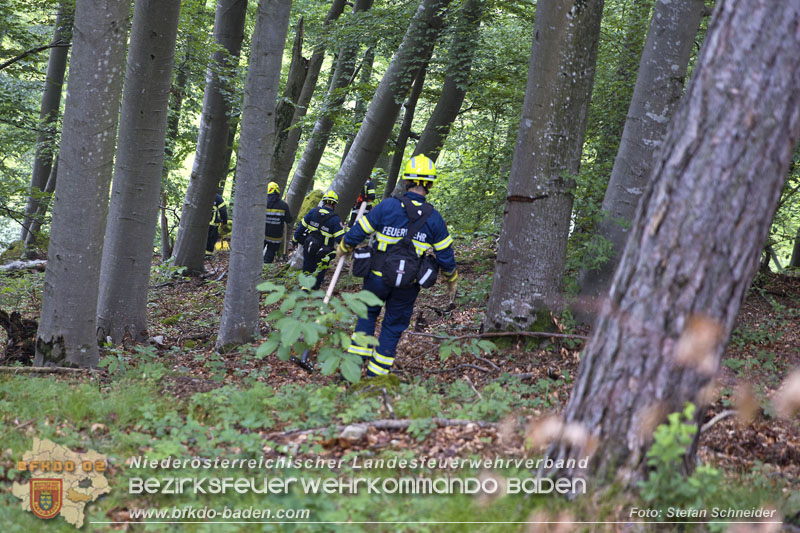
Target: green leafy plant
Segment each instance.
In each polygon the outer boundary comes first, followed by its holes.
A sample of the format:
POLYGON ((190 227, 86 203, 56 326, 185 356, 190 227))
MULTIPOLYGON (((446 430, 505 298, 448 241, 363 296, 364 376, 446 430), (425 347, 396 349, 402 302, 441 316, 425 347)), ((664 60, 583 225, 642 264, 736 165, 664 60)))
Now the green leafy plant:
POLYGON ((700 465, 689 476, 684 473, 683 458, 697 431, 697 427, 694 421, 695 406, 688 402, 682 413, 677 412, 668 415, 668 423, 659 425, 653 435, 654 441, 647 453, 647 464, 652 470, 647 480, 639 483, 642 498, 647 502, 664 509, 671 507, 702 509, 709 501, 717 497, 723 474, 715 468, 708 465, 700 465))
MULTIPOLYGON (((256 357, 260 359, 274 353, 282 360, 287 360, 293 355, 298 356, 306 350, 311 350, 321 344, 316 354, 323 375, 332 375, 338 370, 344 378, 353 383, 359 382, 361 375, 361 359, 358 355, 346 353, 351 341, 350 336, 355 316, 365 317, 369 306, 382 305, 382 301, 369 291, 361 291, 355 294, 345 293, 325 304, 323 291, 309 291, 315 281, 313 277, 302 275, 298 277, 302 288, 298 290, 290 290, 285 287, 269 282, 260 283, 258 289, 266 293, 265 304, 270 305, 281 302, 279 308, 267 315, 266 319, 273 327, 265 342, 257 348, 256 357)), ((361 345, 377 345, 375 337, 356 334, 356 340, 361 345)))

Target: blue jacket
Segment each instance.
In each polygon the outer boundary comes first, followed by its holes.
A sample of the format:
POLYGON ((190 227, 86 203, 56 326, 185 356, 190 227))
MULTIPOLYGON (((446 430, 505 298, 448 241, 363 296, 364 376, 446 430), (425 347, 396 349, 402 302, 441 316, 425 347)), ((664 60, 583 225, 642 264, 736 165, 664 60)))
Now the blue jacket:
POLYGON ((284 223, 288 225, 292 223, 293 219, 288 206, 281 198, 279 193, 271 193, 268 197, 265 226, 265 240, 269 242, 278 243, 282 242, 283 238, 283 227, 284 223))
POLYGON ((321 226, 320 221, 332 211, 326 207, 322 206, 310 210, 298 225, 293 237, 293 241, 303 243, 307 234, 313 231, 319 231, 324 238, 324 244, 332 246, 341 239, 344 232, 339 216, 335 214, 331 217, 321 226))
MULTIPOLYGON (((400 200, 393 197, 383 201, 360 219, 343 237, 345 244, 353 248, 374 232, 377 238, 376 250, 385 251, 394 244, 400 241, 407 232, 409 223, 408 215, 400 200)), ((417 234, 412 239, 417 252, 421 256, 427 249, 433 249, 438 263, 444 273, 449 274, 455 271, 456 263, 452 244, 453 240, 442 217, 438 211, 434 209, 432 213, 417 234)), ((422 205, 425 201, 424 196, 408 191, 406 195, 416 205, 422 205)))

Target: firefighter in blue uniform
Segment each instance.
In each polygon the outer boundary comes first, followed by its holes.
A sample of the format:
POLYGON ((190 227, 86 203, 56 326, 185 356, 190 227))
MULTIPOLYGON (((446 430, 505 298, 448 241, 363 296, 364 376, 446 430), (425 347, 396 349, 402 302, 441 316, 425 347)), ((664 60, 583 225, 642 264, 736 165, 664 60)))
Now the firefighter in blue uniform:
POLYGON ((206 251, 210 253, 214 252, 216 243, 219 238, 219 225, 227 224, 228 218, 226 206, 222 197, 220 194, 216 194, 213 207, 212 218, 210 222, 207 240, 206 251))
POLYGON ((268 184, 268 196, 266 213, 265 232, 265 237, 264 242, 265 246, 263 259, 264 263, 273 263, 276 252, 280 249, 283 242, 284 232, 284 224, 291 225, 293 219, 287 203, 281 199, 281 193, 279 185, 273 181, 268 184))
POLYGON ((351 210, 351 214, 349 222, 351 228, 354 224, 361 204, 365 201, 367 202, 366 212, 370 211, 376 196, 375 185, 372 179, 368 178, 353 207, 351 210))
MULTIPOLYGON (((377 348, 373 349, 357 344, 355 333, 348 351, 361 356, 367 362, 367 376, 386 375, 390 370, 395 358, 396 348, 402 334, 409 325, 415 302, 420 289, 417 283, 407 288, 393 288, 385 284, 379 271, 373 269, 364 280, 363 288, 372 292, 384 302, 385 312, 377 348)), ((409 220, 407 212, 397 197, 382 201, 347 232, 337 247, 337 258, 350 253, 363 240, 374 233, 377 241, 373 249, 373 256, 378 257, 400 241, 408 230, 409 220)), ((434 209, 422 227, 413 238, 413 243, 418 255, 422 255, 426 250, 433 249, 437 262, 448 285, 448 291, 451 299, 455 294, 458 275, 451 237, 442 216, 434 209)), ((403 177, 409 190, 405 195, 415 206, 423 206, 425 199, 437 176, 433 162, 424 155, 418 155, 410 159, 404 169, 403 177)), ((355 328, 355 332, 374 336, 376 322, 381 310, 381 306, 368 307, 367 318, 359 318, 355 328)))
POLYGON ((334 211, 338 201, 338 194, 331 190, 322 195, 322 205, 309 211, 298 226, 293 237, 293 242, 300 243, 304 248, 304 257, 302 271, 307 274, 317 273, 316 282, 312 288, 314 290, 320 288, 336 245, 341 239, 344 233, 340 218, 334 211))

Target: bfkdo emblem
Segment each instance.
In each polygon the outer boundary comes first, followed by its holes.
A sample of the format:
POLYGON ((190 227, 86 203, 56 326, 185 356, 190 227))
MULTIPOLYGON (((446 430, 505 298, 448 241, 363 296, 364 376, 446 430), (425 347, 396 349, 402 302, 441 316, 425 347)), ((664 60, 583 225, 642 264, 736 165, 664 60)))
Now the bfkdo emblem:
POLYGON ((31 511, 38 517, 44 519, 49 519, 54 517, 58 514, 62 507, 63 497, 63 479, 30 479, 30 503, 31 511))

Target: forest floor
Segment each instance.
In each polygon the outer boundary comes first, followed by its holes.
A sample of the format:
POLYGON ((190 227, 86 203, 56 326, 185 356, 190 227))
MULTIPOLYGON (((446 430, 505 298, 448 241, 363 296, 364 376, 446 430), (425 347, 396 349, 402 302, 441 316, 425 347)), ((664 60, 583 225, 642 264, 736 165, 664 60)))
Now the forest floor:
MULTIPOLYGON (((0 485, 5 499, 12 480, 20 478, 11 461, 30 445, 31 436, 52 435, 80 447, 111 447, 119 462, 109 473, 123 482, 130 477, 124 458, 137 453, 154 456, 259 453, 268 456, 346 458, 391 456, 450 458, 532 457, 531 429, 540 418, 557 413, 567 402, 589 328, 575 326, 568 317, 559 319, 562 337, 481 337, 482 315, 492 280, 494 255, 483 240, 466 245, 461 241, 457 250, 460 274, 459 295, 452 306, 440 287, 420 293, 411 326, 398 347, 394 378, 375 383, 348 384, 340 375, 310 374, 274 355, 255 357, 258 342, 221 355, 213 350, 224 294, 227 253, 219 252, 207 261, 208 274, 184 279, 167 267, 154 276, 149 306, 151 345, 103 349, 105 370, 85 375, 34 376, 3 374, 0 379, 3 454, 0 458, 0 485), (107 406, 35 409, 29 402, 59 402, 66 390, 92 395, 107 406), (114 402, 130 402, 132 393, 152 399, 152 406, 131 407, 136 416, 123 416, 114 402), (366 433, 344 438, 340 428, 358 422, 366 424, 366 433), (456 424, 436 423, 436 417, 475 421, 456 424), (411 420, 399 429, 381 420, 411 420)), ((728 479, 762 495, 782 511, 788 524, 800 524, 800 422, 776 417, 770 401, 786 374, 800 366, 800 277, 760 274, 743 305, 703 422, 713 421, 701 434, 697 459, 721 470, 728 479)), ((0 309, 21 311, 25 318, 38 319, 42 273, 27 272, 1 278, 0 309)), ((594 501, 577 512, 564 503, 549 507, 545 519, 560 509, 584 520, 601 511, 607 519, 628 519, 623 506, 603 507, 594 501)), ((115 520, 125 520, 135 502, 118 496, 95 512, 115 520)), ((529 519, 537 504, 516 502, 512 514, 529 519)), ((279 283, 286 269, 278 264, 265 267, 265 278, 279 283)), ((353 292, 360 290, 359 279, 345 276, 336 291, 353 292)), ((281 302, 261 306, 262 317, 280 306, 281 302)), ((363 510, 363 517, 387 519, 385 514, 363 510)), ((329 502, 318 509, 320 516, 330 516, 329 502)), ((450 511, 463 520, 458 500, 450 511)), ((496 505, 498 516, 512 511, 496 505)), ((0 330, 0 347, 7 340, 0 330)), ((349 510, 348 521, 359 514, 349 510)), ((265 321, 261 333, 270 333, 265 321)))

